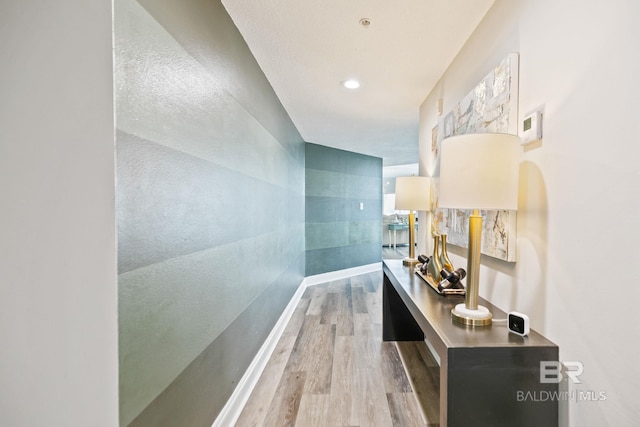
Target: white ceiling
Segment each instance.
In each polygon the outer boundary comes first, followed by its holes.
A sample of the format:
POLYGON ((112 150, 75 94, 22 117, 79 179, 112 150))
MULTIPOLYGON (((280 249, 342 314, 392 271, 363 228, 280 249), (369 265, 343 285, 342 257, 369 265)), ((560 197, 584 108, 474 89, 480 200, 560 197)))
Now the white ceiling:
POLYGON ((416 163, 418 159, 418 119, 419 107, 495 0, 221 0, 305 141, 383 158, 385 166, 416 163), (355 90, 347 90, 339 84, 347 78, 359 79, 361 87, 355 90), (365 28, 358 23, 363 18, 369 18, 372 24, 365 28))

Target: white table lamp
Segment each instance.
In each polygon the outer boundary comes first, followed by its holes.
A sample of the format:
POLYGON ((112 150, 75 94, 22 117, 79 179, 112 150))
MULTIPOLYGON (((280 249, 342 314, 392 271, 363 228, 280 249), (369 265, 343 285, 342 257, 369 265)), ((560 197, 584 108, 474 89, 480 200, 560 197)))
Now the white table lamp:
POLYGON ((395 210, 409 210, 409 256, 403 260, 403 265, 408 265, 412 266, 419 263, 415 256, 415 220, 414 211, 426 211, 430 210, 430 180, 428 177, 415 176, 397 177, 395 187, 395 210))
POLYGON ((441 150, 439 208, 473 209, 473 213, 469 218, 469 242, 467 264, 467 283, 464 304, 458 304, 452 311, 453 319, 464 324, 478 326, 491 324, 491 314, 486 307, 478 305, 478 295, 481 252, 482 220, 479 210, 517 210, 520 154, 520 139, 516 135, 488 133, 484 134, 470 134, 454 136, 443 140, 441 150))

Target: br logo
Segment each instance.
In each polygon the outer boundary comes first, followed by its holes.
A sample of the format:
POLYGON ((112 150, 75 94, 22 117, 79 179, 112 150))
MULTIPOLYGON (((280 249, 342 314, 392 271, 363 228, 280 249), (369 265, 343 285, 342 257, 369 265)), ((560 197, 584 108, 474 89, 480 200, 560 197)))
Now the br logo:
POLYGON ((572 380, 576 385, 581 383, 579 376, 583 374, 584 368, 583 363, 574 361, 572 362, 544 361, 540 361, 540 383, 559 383, 566 377, 572 380))

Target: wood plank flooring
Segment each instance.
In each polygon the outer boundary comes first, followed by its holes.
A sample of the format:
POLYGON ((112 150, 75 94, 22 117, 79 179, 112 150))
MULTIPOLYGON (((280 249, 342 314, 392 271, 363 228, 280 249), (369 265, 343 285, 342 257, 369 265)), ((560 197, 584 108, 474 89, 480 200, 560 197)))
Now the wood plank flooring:
POLYGON ((236 426, 298 426, 302 427, 325 426, 438 426, 439 418, 438 406, 439 370, 424 342, 382 342, 382 271, 309 287, 300 301, 267 366, 241 414, 236 426))
MULTIPOLYGON (((394 249, 393 247, 386 247, 382 246, 382 259, 402 259, 408 256, 409 248, 408 246, 398 246, 394 249)), ((416 256, 418 255, 416 252, 416 256)))

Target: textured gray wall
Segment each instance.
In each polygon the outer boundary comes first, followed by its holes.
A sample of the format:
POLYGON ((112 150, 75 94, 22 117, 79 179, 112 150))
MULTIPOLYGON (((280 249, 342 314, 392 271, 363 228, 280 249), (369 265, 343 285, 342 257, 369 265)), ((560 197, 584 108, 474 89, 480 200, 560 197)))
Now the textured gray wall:
POLYGON ((306 272, 307 276, 379 262, 381 258, 382 186, 382 159, 314 144, 307 143, 306 148, 306 176, 305 180, 306 196, 306 272))
POLYGON ((121 426, 210 426, 304 277, 304 144, 219 0, 159 0, 153 1, 115 0, 116 125, 119 317, 120 411, 121 426))

